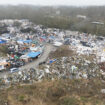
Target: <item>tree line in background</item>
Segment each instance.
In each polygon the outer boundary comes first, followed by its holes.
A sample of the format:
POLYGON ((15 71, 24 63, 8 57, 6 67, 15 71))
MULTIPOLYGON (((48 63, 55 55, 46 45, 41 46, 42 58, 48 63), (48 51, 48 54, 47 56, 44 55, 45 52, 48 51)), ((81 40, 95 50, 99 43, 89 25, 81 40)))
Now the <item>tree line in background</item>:
POLYGON ((99 6, 81 7, 76 7, 60 6, 52 7, 46 6, 42 7, 40 6, 26 5, 22 5, 14 6, 8 5, 10 6, 0 6, 0 19, 28 19, 33 22, 37 24, 41 24, 46 26, 47 27, 51 27, 63 29, 67 29, 75 31, 79 31, 82 32, 95 34, 100 35, 105 35, 105 25, 103 24, 94 24, 91 22, 98 22, 105 23, 105 6, 99 6), (85 18, 83 17, 84 15, 85 17, 85 18))

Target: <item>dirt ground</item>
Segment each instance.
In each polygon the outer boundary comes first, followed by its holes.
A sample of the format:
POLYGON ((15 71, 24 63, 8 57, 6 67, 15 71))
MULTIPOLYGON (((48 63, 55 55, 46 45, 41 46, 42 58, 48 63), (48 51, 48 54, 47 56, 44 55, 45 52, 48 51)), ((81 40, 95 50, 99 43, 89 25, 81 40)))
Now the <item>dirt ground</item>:
POLYGON ((59 47, 58 47, 56 51, 50 53, 49 59, 50 58, 57 58, 64 57, 71 56, 75 53, 72 51, 73 50, 68 47, 70 46, 64 45, 59 47))
POLYGON ((103 88, 105 88, 105 86, 99 79, 96 79, 88 81, 86 80, 56 80, 52 81, 44 80, 43 82, 37 83, 30 85, 16 85, 6 90, 4 90, 0 91, 0 105, 105 105, 105 94, 100 93, 100 90, 103 88), (86 85, 87 84, 89 85, 86 85))

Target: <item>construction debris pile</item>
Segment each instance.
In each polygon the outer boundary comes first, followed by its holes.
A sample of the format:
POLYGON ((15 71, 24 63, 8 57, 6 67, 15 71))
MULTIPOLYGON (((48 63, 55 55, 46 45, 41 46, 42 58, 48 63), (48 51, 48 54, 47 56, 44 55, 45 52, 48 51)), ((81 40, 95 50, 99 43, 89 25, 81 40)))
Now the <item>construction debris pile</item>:
POLYGON ((76 35, 69 35, 65 36, 65 39, 64 44, 66 45, 70 45, 70 47, 80 55, 87 55, 94 54, 96 57, 98 62, 105 62, 105 37, 92 35, 90 34, 82 33, 81 35, 78 31, 77 33, 74 34, 76 35))
POLYGON ((26 70, 22 71, 20 71, 17 73, 11 74, 7 76, 9 77, 6 77, 0 81, 7 85, 18 83, 31 83, 40 81, 44 79, 52 79, 50 80, 59 79, 78 79, 82 78, 87 79, 98 78, 96 77, 101 78, 103 76, 105 79, 105 75, 101 73, 103 72, 102 71, 99 66, 98 64, 97 66, 96 59, 93 57, 89 58, 87 57, 79 56, 75 55, 77 56, 67 57, 58 58, 48 62, 45 64, 40 65, 42 68, 35 70, 37 69, 32 68, 27 71, 26 70))
POLYGON ((5 28, 7 30, 5 31, 1 31, 0 38, 0 47, 2 47, 7 46, 5 47, 9 50, 5 52, 7 53, 6 54, 4 58, 1 54, 0 59, 0 71, 8 70, 12 68, 17 68, 23 66, 39 57, 43 52, 44 47, 46 43, 55 43, 58 47, 58 44, 62 42, 62 37, 64 36, 60 36, 63 32, 58 29, 53 29, 47 28, 41 25, 36 25, 29 21, 30 20, 24 19, 22 20, 0 20, 0 24, 1 30, 5 28), (56 40, 60 40, 61 42, 57 43, 59 42, 56 40), (5 59, 5 63, 3 62, 5 59), (56 44, 55 42, 53 41, 56 41, 56 44))
POLYGON ((1 29, 6 29, 1 31, 0 32, 0 47, 5 45, 7 49, 8 47, 7 56, 3 57, 2 55, 0 58, 0 82, 0 86, 2 89, 6 85, 7 87, 12 84, 19 83, 31 83, 43 80, 44 79, 52 79, 50 80, 57 79, 74 79, 74 78, 78 79, 83 78, 87 79, 96 78, 102 78, 104 81, 105 75, 105 37, 93 35, 85 33, 74 32, 66 30, 62 30, 54 28, 48 28, 41 25, 36 25, 31 22, 29 22, 29 20, 24 19, 22 20, 2 20, 0 21, 0 25, 1 29), (55 50, 49 54, 53 56, 51 58, 47 52, 48 52, 45 47, 46 44, 53 46, 54 48, 51 49, 55 50), (40 60, 40 56, 44 55, 43 54, 43 53, 47 54, 46 59, 42 61, 40 60), (38 63, 39 67, 40 68, 36 68, 34 64, 33 63, 37 60, 38 60, 42 63, 38 63), (28 64, 32 62, 33 65, 25 69, 20 69, 28 64), (58 49, 62 46, 64 46, 64 48, 59 50, 58 49))

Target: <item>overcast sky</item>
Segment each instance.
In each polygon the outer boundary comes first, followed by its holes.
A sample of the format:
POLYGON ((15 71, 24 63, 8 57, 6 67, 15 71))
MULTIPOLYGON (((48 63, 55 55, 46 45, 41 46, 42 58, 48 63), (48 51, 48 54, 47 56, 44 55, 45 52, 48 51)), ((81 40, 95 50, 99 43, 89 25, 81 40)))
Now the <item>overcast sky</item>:
POLYGON ((105 0, 0 0, 0 4, 6 5, 9 4, 16 5, 21 4, 25 4, 40 5, 68 5, 77 6, 81 6, 96 5, 105 5, 105 0))

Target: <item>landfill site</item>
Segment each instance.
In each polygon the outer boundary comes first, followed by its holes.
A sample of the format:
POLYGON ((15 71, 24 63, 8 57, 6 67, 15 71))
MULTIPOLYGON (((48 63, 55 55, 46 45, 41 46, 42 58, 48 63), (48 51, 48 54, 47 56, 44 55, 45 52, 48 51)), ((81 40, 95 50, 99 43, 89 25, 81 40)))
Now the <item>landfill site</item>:
POLYGON ((0 61, 0 88, 6 88, 10 86, 11 84, 22 83, 22 84, 29 83, 29 84, 42 81, 44 79, 48 79, 52 80, 57 79, 78 79, 83 78, 88 80, 89 79, 102 76, 103 80, 105 79, 105 37, 93 35, 90 34, 77 32, 68 30, 64 30, 53 28, 47 28, 41 25, 36 25, 26 19, 22 19, 24 20, 1 20, 0 23, 0 50, 6 53, 1 52, 0 61))

